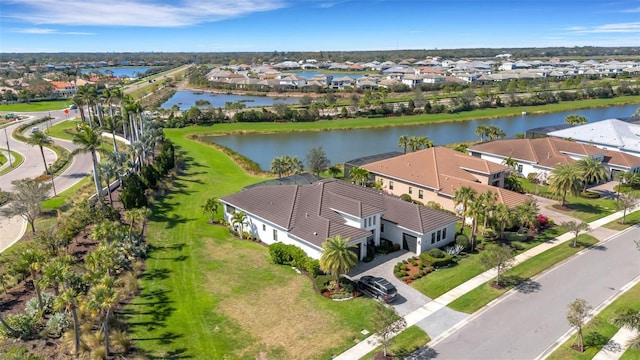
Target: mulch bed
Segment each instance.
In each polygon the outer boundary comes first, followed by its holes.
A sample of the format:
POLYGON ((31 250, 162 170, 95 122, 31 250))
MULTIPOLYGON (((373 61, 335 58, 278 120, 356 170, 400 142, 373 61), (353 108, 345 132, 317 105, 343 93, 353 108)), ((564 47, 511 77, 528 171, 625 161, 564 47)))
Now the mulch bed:
MULTIPOLYGON (((35 339, 16 343, 14 339, 0 339, 0 353, 4 353, 14 347, 23 347, 28 349, 32 353, 40 356, 45 359, 62 359, 71 358, 72 354, 67 352, 66 347, 62 346, 61 339, 35 339)), ((35 296, 35 291, 30 277, 25 281, 21 282, 7 291, 0 294, 0 310, 3 316, 19 314, 24 312, 26 302, 35 296)), ((92 225, 88 225, 85 231, 76 235, 69 246, 69 254, 75 258, 80 264, 84 263, 85 257, 98 246, 98 242, 92 240, 86 235, 91 233, 92 225)), ((114 202, 113 206, 120 212, 122 220, 124 222, 124 208, 121 202, 118 201, 119 195, 119 188, 112 192, 114 202)), ((29 232, 18 242, 28 242, 33 240, 33 235, 29 232)), ((109 203, 108 195, 104 202, 109 203)), ((49 289, 46 293, 52 293, 49 289)))

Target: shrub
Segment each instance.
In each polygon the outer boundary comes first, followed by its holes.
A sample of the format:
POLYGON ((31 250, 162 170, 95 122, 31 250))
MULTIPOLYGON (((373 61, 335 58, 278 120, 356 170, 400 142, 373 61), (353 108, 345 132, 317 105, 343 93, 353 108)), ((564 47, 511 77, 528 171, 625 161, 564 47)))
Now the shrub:
POLYGON ((408 202, 413 202, 412 197, 408 194, 402 194, 400 197, 401 200, 408 202))
POLYGON ((588 191, 584 192, 581 192, 581 197, 589 199, 595 199, 600 197, 600 194, 593 192, 588 191))
POLYGON ((467 236, 464 234, 460 234, 456 236, 456 240, 455 240, 457 245, 460 245, 464 247, 464 249, 469 249, 470 247, 470 242, 468 236, 467 236))
POLYGON ((52 315, 48 320, 46 324, 46 330, 49 336, 55 337, 59 337, 70 327, 71 323, 65 313, 57 312, 52 315))
POLYGON ((306 261, 306 255, 302 249, 294 245, 290 245, 282 243, 274 243, 269 246, 269 252, 272 260, 274 264, 286 265, 299 267, 300 268, 304 268, 304 266, 295 266, 302 264, 306 261))
POLYGON ((392 247, 392 251, 398 251, 400 249, 400 245, 398 244, 393 244, 392 247))
POLYGON ((444 258, 446 254, 441 250, 437 248, 435 248, 428 251, 429 255, 433 257, 433 258, 437 258, 439 259, 444 258))
MULTIPOLYGON (((38 328, 40 327, 38 320, 35 316, 33 316, 26 314, 18 314, 16 315, 11 315, 4 317, 7 324, 15 330, 20 338, 24 340, 35 338, 39 332, 38 328)), ((0 334, 7 337, 12 335, 2 326, 0 326, 0 334)))
POLYGON ((431 252, 427 252, 420 255, 421 260, 425 263, 430 265, 435 268, 439 267, 443 267, 448 265, 453 262, 453 260, 452 256, 443 252, 442 251, 443 257, 439 258, 434 257, 429 253, 431 252))
POLYGON ((318 260, 307 257, 307 260, 306 260, 304 269, 312 276, 315 277, 322 273, 319 262, 318 260))
MULTIPOLYGON (((30 316, 35 316, 39 314, 38 304, 37 297, 33 297, 26 302, 25 308, 25 312, 30 316)), ((52 309, 54 299, 52 295, 49 294, 42 291, 41 295, 43 306, 43 313, 50 313, 52 309)))

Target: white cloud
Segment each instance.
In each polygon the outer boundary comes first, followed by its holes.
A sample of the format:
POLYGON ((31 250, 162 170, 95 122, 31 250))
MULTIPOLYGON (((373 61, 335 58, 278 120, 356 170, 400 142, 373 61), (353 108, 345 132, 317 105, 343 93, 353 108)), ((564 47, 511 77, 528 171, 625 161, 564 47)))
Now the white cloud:
POLYGON ((46 28, 23 28, 21 29, 13 29, 9 31, 17 33, 27 34, 42 35, 95 35, 95 33, 87 32, 60 31, 58 30, 46 28))
POLYGON ((635 7, 637 8, 624 9, 619 12, 626 13, 640 13, 640 7, 635 7))
POLYGON ((156 0, 143 1, 137 0, 118 0, 99 2, 80 0, 65 1, 63 7, 58 0, 9 0, 4 3, 19 4, 23 9, 19 11, 5 10, 5 16, 36 24, 51 24, 85 26, 129 26, 152 27, 180 27, 209 22, 214 22, 237 17, 252 13, 269 11, 285 7, 283 0, 186 0, 166 3, 156 0))
POLYGON ((631 22, 627 23, 607 24, 598 26, 590 27, 580 26, 576 26, 565 28, 565 30, 575 34, 582 34, 605 33, 640 33, 640 22, 631 22))

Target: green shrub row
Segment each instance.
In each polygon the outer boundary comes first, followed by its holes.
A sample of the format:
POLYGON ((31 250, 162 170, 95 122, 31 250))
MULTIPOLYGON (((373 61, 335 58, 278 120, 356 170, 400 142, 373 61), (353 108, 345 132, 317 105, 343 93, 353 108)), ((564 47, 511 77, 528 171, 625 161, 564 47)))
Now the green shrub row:
POLYGON ((321 272, 318 260, 308 257, 304 251, 299 247, 294 245, 289 245, 280 242, 269 245, 269 251, 272 262, 275 264, 292 266, 305 271, 316 278, 321 272))
POLYGON ((435 268, 444 267, 450 264, 454 261, 451 255, 448 254, 441 251, 444 256, 442 257, 435 257, 429 252, 427 252, 420 254, 420 259, 425 263, 430 265, 435 268))

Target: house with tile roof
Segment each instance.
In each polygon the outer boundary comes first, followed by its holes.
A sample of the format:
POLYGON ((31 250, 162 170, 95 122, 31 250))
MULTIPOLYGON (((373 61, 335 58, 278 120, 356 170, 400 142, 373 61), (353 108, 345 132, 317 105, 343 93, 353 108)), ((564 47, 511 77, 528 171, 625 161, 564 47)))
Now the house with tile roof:
POLYGON ((551 170, 558 165, 570 163, 589 157, 602 161, 608 169, 608 179, 613 178, 615 172, 621 171, 636 172, 640 171, 640 157, 616 151, 602 149, 594 146, 558 138, 546 137, 548 138, 524 139, 504 139, 487 142, 468 147, 469 154, 501 165, 506 158, 511 158, 517 162, 517 170, 520 175, 526 177, 532 173, 538 174, 543 173, 548 176, 551 170))
POLYGON ((431 201, 438 203, 446 210, 455 211, 456 206, 453 199, 456 190, 462 187, 471 187, 479 193, 490 191, 496 193, 499 202, 507 205, 512 208, 526 201, 530 197, 503 188, 505 184, 506 177, 511 173, 512 169, 506 166, 475 157, 444 147, 434 147, 363 165, 362 168, 368 170, 377 182, 381 182, 384 190, 389 193, 397 196, 408 194, 412 199, 424 203, 431 201))
POLYGON ((322 252, 322 245, 327 238, 339 235, 356 246, 356 251, 360 260, 374 253, 374 246, 379 246, 385 240, 397 244, 402 248, 418 254, 433 248, 445 246, 455 240, 455 226, 459 218, 451 214, 408 202, 375 189, 363 187, 336 179, 324 179, 311 184, 263 186, 249 188, 220 199, 224 207, 224 217, 229 223, 236 211, 243 211, 248 215, 243 229, 267 244, 278 242, 299 246, 312 258, 319 259, 322 252))
POLYGON ((602 149, 622 152, 640 156, 640 125, 616 119, 609 119, 572 127, 547 133, 549 136, 573 140, 577 142, 592 145, 602 149))

